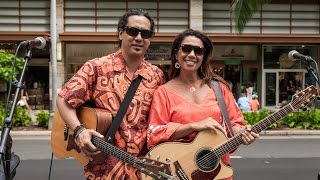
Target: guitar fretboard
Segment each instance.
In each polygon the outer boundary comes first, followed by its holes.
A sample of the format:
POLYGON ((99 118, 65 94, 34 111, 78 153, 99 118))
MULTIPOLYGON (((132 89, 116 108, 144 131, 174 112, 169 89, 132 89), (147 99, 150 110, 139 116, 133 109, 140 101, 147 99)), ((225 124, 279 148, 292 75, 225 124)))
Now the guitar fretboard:
MULTIPOLYGON (((252 131, 256 133, 260 133, 263 130, 267 128, 271 125, 277 121, 281 119, 288 114, 294 110, 292 106, 289 104, 285 106, 280 110, 272 114, 260 121, 252 127, 252 131)), ((228 140, 228 141, 221 145, 213 151, 214 154, 220 156, 220 157, 235 149, 243 143, 243 141, 241 133, 239 133, 232 138, 228 140)))
POLYGON ((105 141, 104 139, 94 136, 93 136, 91 140, 91 141, 94 145, 105 153, 110 154, 127 163, 134 166, 136 158, 124 151, 106 142, 105 141))

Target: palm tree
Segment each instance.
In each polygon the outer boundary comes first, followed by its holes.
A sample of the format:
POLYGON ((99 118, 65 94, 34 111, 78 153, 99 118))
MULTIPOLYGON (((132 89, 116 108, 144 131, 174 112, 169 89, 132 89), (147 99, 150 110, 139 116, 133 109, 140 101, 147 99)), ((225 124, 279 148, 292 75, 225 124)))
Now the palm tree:
POLYGON ((239 33, 243 33, 242 32, 247 23, 248 22, 249 22, 253 15, 255 13, 258 11, 262 4, 267 2, 269 0, 233 0, 231 6, 232 4, 231 9, 235 18, 236 29, 239 33))

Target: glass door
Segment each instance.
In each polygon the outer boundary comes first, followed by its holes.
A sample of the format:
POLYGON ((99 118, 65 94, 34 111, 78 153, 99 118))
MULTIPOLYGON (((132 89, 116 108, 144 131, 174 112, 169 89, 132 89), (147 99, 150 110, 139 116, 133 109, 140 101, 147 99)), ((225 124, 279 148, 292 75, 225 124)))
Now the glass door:
POLYGON ((291 100, 293 95, 304 88, 304 72, 300 71, 284 71, 279 70, 277 71, 266 71, 263 75, 265 76, 263 77, 265 84, 264 82, 263 88, 264 94, 263 101, 263 105, 266 106, 272 107, 279 106, 289 103, 291 100))
POLYGON ((275 72, 268 72, 266 73, 265 74, 265 87, 264 85, 265 98, 264 96, 265 101, 264 106, 276 106, 278 101, 276 100, 278 99, 277 94, 277 73, 275 72))

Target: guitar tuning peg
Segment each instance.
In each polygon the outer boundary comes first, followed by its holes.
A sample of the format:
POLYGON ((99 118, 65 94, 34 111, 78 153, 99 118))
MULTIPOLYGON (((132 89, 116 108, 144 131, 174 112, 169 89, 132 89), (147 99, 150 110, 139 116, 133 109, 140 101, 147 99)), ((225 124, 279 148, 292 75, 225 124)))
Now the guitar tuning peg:
POLYGON ((146 154, 148 155, 146 156, 151 157, 152 154, 150 152, 146 154))
POLYGON ((160 155, 158 155, 157 158, 158 161, 160 159, 160 155))

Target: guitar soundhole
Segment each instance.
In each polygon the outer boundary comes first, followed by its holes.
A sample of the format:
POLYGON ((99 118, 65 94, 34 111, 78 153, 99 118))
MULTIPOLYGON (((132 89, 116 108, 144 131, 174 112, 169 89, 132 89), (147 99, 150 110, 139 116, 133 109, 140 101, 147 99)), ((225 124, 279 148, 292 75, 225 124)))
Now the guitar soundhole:
POLYGON ((197 154, 196 159, 196 163, 199 169, 206 172, 210 172, 210 171, 214 170, 217 164, 218 160, 217 156, 209 150, 202 150, 197 154))

